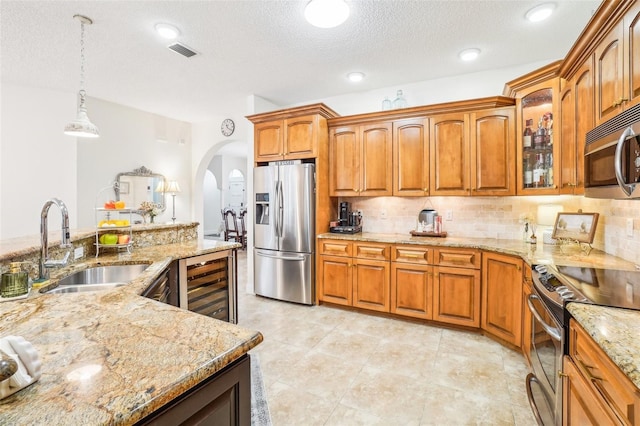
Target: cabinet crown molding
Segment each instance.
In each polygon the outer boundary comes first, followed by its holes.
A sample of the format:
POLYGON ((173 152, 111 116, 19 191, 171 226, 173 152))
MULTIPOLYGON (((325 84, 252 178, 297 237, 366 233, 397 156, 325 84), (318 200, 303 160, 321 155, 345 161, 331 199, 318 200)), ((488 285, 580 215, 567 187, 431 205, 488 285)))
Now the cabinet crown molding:
POLYGON ((308 105, 278 110, 246 116, 246 118, 255 124, 265 122, 290 118, 307 115, 316 114, 327 119, 340 116, 340 115, 322 103, 308 105))
POLYGON ((346 116, 335 117, 328 120, 329 127, 334 127, 343 125, 356 124, 377 123, 388 121, 424 117, 432 115, 456 112, 476 111, 480 109, 487 109, 515 105, 515 99, 503 96, 490 97, 459 101, 428 105, 405 108, 387 111, 383 111, 346 116))
POLYGON ((560 67, 562 63, 561 59, 550 64, 535 70, 518 78, 506 83, 504 87, 503 94, 504 96, 517 97, 517 93, 523 90, 549 80, 558 76, 560 67))

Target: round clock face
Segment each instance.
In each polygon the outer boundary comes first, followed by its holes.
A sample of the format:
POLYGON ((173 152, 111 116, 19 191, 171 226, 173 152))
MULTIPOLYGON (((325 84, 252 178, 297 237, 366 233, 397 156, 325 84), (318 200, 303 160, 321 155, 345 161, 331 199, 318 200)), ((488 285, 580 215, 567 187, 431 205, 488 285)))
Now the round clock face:
POLYGON ((225 119, 222 123, 221 127, 221 131, 224 136, 229 136, 233 134, 235 127, 234 121, 230 119, 225 119))

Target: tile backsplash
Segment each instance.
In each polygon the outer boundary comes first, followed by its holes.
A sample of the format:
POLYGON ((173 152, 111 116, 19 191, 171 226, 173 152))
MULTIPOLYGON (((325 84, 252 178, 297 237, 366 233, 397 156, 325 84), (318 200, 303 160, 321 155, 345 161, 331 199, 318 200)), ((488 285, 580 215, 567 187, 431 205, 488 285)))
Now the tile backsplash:
MULTIPOLYGON (((526 214, 537 219, 538 206, 544 204, 560 204, 565 212, 577 212, 580 208, 584 212, 600 214, 596 231, 593 247, 635 263, 640 264, 640 200, 607 200, 586 198, 582 196, 529 196, 523 197, 352 197, 339 199, 352 202, 352 209, 363 211, 363 232, 371 232, 407 234, 415 228, 418 215, 422 209, 435 209, 443 218, 443 230, 451 236, 479 238, 514 239, 522 239, 524 227, 519 218, 526 214), (632 219, 634 225, 633 236, 627 236, 627 219, 632 219), (452 220, 445 220, 447 211, 451 212, 452 220)), ((541 244, 542 237, 539 225, 538 237, 541 244)))

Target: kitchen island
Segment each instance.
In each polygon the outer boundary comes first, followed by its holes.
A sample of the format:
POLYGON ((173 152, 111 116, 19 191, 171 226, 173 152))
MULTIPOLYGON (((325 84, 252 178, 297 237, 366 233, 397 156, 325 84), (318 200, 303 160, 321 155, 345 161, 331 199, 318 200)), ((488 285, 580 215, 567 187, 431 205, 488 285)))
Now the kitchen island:
POLYGON ((0 303, 0 336, 13 335, 22 336, 36 348, 42 363, 42 376, 37 382, 0 401, 0 424, 24 425, 39 424, 133 424, 146 418, 168 404, 213 378, 227 367, 238 363, 247 357, 246 353, 262 341, 261 333, 141 297, 140 293, 175 259, 237 248, 237 243, 201 241, 140 248, 131 253, 116 253, 74 264, 60 270, 53 270, 50 286, 55 286, 56 279, 72 271, 100 264, 129 263, 149 263, 150 267, 137 279, 125 286, 106 291, 62 294, 42 294, 33 290, 27 299, 0 303))

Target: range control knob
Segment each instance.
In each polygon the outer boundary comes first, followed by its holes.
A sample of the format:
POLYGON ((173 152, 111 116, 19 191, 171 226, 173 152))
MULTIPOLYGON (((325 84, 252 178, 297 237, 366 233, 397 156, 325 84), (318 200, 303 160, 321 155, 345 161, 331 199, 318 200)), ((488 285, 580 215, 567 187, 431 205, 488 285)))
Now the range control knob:
POLYGON ((561 298, 565 300, 570 300, 574 298, 575 294, 571 291, 567 291, 560 294, 561 298))

